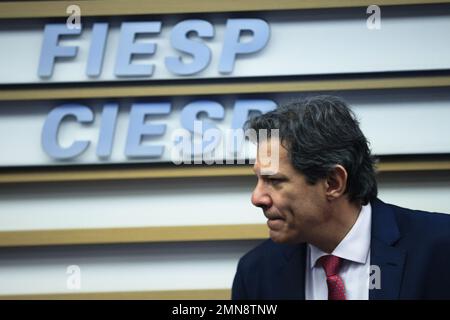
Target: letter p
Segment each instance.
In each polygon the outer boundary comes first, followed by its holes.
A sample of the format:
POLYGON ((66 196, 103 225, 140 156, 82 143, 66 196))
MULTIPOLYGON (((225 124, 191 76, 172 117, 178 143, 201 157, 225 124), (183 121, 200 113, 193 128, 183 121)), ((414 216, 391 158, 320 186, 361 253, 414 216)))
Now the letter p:
POLYGON ((224 42, 224 46, 222 52, 219 65, 219 72, 222 74, 228 74, 233 71, 235 59, 237 54, 248 54, 257 52, 263 49, 266 45, 269 39, 270 31, 268 23, 260 19, 229 19, 227 23, 224 42), (244 42, 240 42, 241 32, 245 30, 252 32, 253 37, 251 41, 244 42))

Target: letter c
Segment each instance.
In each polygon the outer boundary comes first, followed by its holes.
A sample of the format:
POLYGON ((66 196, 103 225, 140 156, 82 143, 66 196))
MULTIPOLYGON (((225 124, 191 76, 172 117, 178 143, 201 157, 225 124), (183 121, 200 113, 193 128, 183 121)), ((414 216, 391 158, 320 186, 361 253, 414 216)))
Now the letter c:
POLYGON ((75 104, 65 104, 53 109, 48 115, 43 128, 41 139, 42 146, 45 152, 51 157, 57 159, 67 159, 75 157, 84 152, 90 143, 89 141, 74 141, 70 147, 62 148, 58 143, 58 133, 59 127, 63 119, 68 116, 74 116, 78 122, 85 123, 91 123, 94 119, 94 114, 89 108, 83 105, 75 104))

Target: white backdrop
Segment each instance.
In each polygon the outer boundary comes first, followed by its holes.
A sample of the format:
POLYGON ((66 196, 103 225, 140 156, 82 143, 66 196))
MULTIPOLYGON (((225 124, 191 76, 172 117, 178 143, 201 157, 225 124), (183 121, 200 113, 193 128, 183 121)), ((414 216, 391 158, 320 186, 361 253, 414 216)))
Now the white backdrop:
MULTIPOLYGON (((155 181, 143 182, 123 182, 79 183, 60 187, 50 184, 39 184, 39 188, 28 186, 2 186, 0 190, 0 224, 2 230, 55 229, 77 227, 91 227, 176 225, 265 222, 261 210, 250 206, 250 194, 256 180, 251 177, 214 178, 214 182, 207 182, 196 179, 173 180, 169 191, 167 184, 155 181), (170 204, 165 197, 158 198, 155 194, 156 189, 170 197, 170 203, 178 203, 176 207, 170 204), (205 192, 200 185, 209 186, 209 191, 205 192)), ((230 289, 239 257, 256 245, 260 241, 217 241, 211 242, 163 244, 20 248, 0 249, 0 294, 53 293, 71 293, 80 292, 198 289, 230 289), (78 265, 81 269, 81 290, 69 290, 66 286, 67 277, 66 270, 69 265, 78 265)), ((379 196, 383 201, 415 209, 444 212, 450 213, 450 173, 421 173, 383 174, 379 179, 379 196)))

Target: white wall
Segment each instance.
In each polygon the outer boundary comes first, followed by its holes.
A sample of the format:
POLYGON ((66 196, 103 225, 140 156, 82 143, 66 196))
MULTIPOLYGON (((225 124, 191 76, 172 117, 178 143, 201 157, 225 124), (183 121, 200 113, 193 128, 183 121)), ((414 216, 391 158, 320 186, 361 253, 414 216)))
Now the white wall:
POLYGON ((133 291, 147 291, 197 289, 223 289, 230 288, 233 279, 238 258, 249 249, 259 243, 256 241, 161 244, 113 245, 101 246, 34 248, 10 249, 0 251, 0 294, 19 294, 58 293, 133 291), (81 270, 81 290, 68 290, 66 284, 68 277, 67 268, 72 265, 77 265, 81 270))
MULTIPOLYGON (((171 290, 184 289, 223 289, 230 288, 239 257, 256 245, 260 241, 218 241, 214 242, 118 245, 98 245, 26 248, 4 248, 0 250, 0 294, 64 293, 83 292, 171 290), (78 265, 81 269, 81 290, 75 291, 66 288, 67 275, 66 270, 69 265, 78 265)), ((0 213, 2 229, 14 230, 58 228, 139 225, 161 225, 163 221, 175 225, 230 223, 265 222, 260 209, 251 208, 249 196, 255 181, 253 177, 237 178, 216 178, 212 181, 194 180, 171 180, 173 183, 137 182, 81 183, 60 186, 43 184, 32 186, 1 187, 0 213), (164 197, 160 198, 153 192, 159 188, 164 197)), ((383 201, 410 208, 450 213, 450 172, 444 173, 417 173, 383 174, 379 177, 379 196, 383 201)))
POLYGON ((236 179, 231 178, 183 179, 113 182, 94 182, 32 185, 13 187, 0 187, 0 230, 20 230, 117 227, 146 226, 175 226, 264 223, 265 221, 256 208, 251 205, 250 200, 252 178, 245 177, 236 179))

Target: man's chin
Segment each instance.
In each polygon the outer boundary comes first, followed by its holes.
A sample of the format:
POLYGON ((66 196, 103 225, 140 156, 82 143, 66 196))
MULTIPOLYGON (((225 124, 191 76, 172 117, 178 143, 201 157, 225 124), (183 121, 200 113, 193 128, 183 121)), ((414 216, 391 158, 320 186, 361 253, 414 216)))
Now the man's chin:
POLYGON ((289 238, 281 232, 272 230, 270 230, 270 238, 271 238, 273 242, 281 244, 285 244, 289 243, 289 238))
POLYGON ((304 243, 304 241, 291 237, 288 236, 282 232, 278 231, 270 230, 269 235, 272 241, 279 244, 297 244, 304 243))

